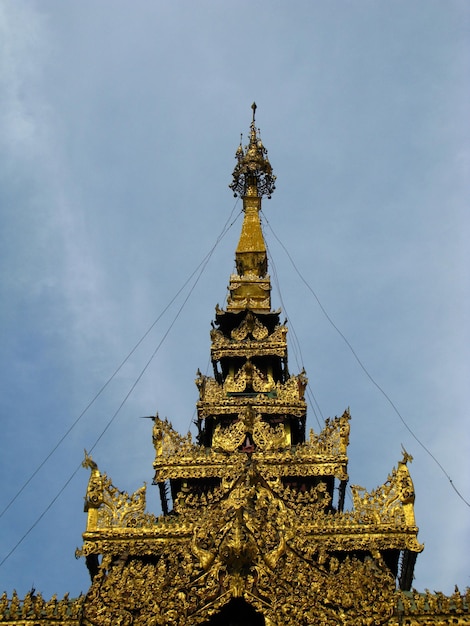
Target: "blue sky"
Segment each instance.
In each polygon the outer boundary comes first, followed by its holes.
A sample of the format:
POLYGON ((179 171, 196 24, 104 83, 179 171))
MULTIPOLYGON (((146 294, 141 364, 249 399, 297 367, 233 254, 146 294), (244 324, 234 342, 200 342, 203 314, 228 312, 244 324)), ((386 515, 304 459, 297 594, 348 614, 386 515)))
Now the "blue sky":
MULTIPOLYGON (((457 0, 244 2, 63 2, 0 2, 0 333, 2 449, 0 474, 3 503, 10 501, 209 252, 236 204, 228 187, 240 134, 248 132, 253 99, 258 103, 257 121, 278 181, 276 192, 263 206, 272 275, 281 288, 273 290, 273 307, 282 306, 302 350, 290 346, 290 370, 295 373, 305 365, 312 390, 325 418, 351 407, 350 482, 372 489, 382 483, 401 456, 401 444, 415 457, 411 469, 417 493, 416 516, 425 550, 418 558, 415 587, 451 591, 469 586, 470 511, 432 459, 412 437, 381 393, 374 387, 304 285, 273 233, 279 238, 339 329, 347 338, 376 382, 384 389, 423 444, 432 451, 468 502, 470 498, 468 393, 469 297, 469 3, 457 0)), ((223 305, 241 223, 240 216, 215 251, 182 312, 135 389, 92 453, 119 488, 132 492, 147 480, 149 509, 158 513, 158 495, 151 485, 153 453, 149 421, 137 418, 159 412, 185 433, 195 416, 195 372, 209 366, 209 330, 216 303, 223 305)), ((0 561, 48 507, 112 418, 175 317, 186 289, 0 521, 0 561)), ((0 570, 0 588, 25 594, 32 586, 46 594, 87 591, 89 583, 85 563, 73 557, 86 524, 83 505, 88 473, 81 469, 0 570)), ((319 430, 312 410, 308 426, 319 430)))

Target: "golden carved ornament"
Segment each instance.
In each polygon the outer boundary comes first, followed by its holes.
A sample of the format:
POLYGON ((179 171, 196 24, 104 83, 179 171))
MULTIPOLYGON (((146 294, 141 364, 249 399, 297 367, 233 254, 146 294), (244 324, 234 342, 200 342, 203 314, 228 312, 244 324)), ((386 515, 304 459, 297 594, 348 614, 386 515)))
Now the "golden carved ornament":
POLYGON ((263 146, 255 125, 255 117, 256 105, 254 102, 252 106, 253 112, 253 116, 250 128, 250 138, 249 143, 244 149, 241 143, 236 152, 237 164, 233 172, 233 182, 229 185, 233 191, 235 196, 239 195, 243 196, 247 194, 249 186, 254 186, 256 190, 256 195, 260 196, 267 195, 269 199, 275 188, 275 182, 276 178, 273 173, 267 155, 267 149, 263 146))
POLYGON ((137 557, 132 542, 126 542, 129 550, 119 558, 104 558, 84 605, 84 624, 110 626, 115 623, 140 625, 149 624, 201 624, 227 604, 232 598, 242 598, 264 614, 267 623, 283 625, 316 623, 335 624, 383 624, 392 617, 395 604, 394 578, 382 562, 378 550, 389 545, 389 530, 381 545, 368 528, 362 537, 346 515, 333 515, 325 512, 330 500, 323 484, 305 494, 282 486, 279 481, 266 481, 256 463, 247 459, 244 470, 237 478, 227 479, 212 494, 181 493, 175 504, 175 520, 160 520, 153 531, 158 535, 160 527, 187 528, 183 534, 168 536, 168 544, 154 540, 151 548, 137 557), (370 550, 374 544, 373 557, 364 559, 332 556, 327 551, 370 550), (347 546, 344 535, 348 533, 353 544, 347 546))
POLYGON ((282 358, 287 358, 287 342, 286 338, 287 330, 286 326, 277 326, 271 334, 259 339, 253 338, 248 334, 244 339, 235 339, 226 337, 220 330, 212 329, 210 334, 211 338, 211 356, 213 360, 219 360, 224 357, 237 356, 241 356, 247 358, 254 356, 276 356, 282 358))
MULTIPOLYGON (((109 592, 111 581, 105 583, 101 589, 101 596, 98 589, 87 597, 87 605, 83 615, 85 596, 70 600, 67 593, 61 601, 54 596, 46 602, 39 592, 31 592, 20 601, 15 591, 10 599, 5 592, 0 597, 0 624, 14 626, 38 625, 73 626, 80 624, 97 624, 110 626, 119 622, 120 609, 119 602, 123 602, 123 589, 144 590, 143 602, 131 606, 129 624, 141 625, 150 614, 153 607, 159 608, 157 603, 152 603, 152 589, 159 588, 154 579, 158 576, 157 567, 137 559, 121 570, 128 582, 127 586, 120 582, 112 596, 109 592), (109 601, 98 611, 97 604, 108 593, 109 601), (125 573, 123 569, 130 569, 135 579, 125 573), (145 590, 145 578, 150 589, 145 590), (137 614, 134 619, 133 612, 137 614)), ((378 612, 386 606, 386 622, 377 622, 395 626, 467 626, 470 622, 470 588, 461 593, 456 586, 454 593, 448 596, 440 592, 395 591, 392 600, 384 605, 380 596, 374 608, 378 612)), ((270 611, 264 615, 266 626, 280 624, 279 620, 272 622, 269 616, 279 607, 281 616, 287 613, 287 625, 291 619, 289 607, 282 609, 281 600, 270 602, 260 595, 255 598, 246 593, 246 600, 256 606, 260 612, 270 611)), ((336 593, 327 591, 324 604, 313 623, 330 623, 328 619, 334 620, 333 607, 341 604, 343 593, 339 592, 337 597, 339 582, 345 582, 346 575, 342 573, 341 580, 335 584, 336 593)), ((198 590, 192 595, 184 586, 178 590, 175 598, 169 604, 183 606, 188 610, 195 597, 202 597, 200 582, 198 590)), ((317 578, 306 580, 304 571, 299 568, 296 587, 303 607, 304 586, 314 585, 316 592, 323 593, 317 578)), ((202 610, 194 623, 201 623, 202 618, 223 608, 226 597, 214 599, 213 612, 209 606, 202 610)), ((371 622, 372 615, 359 615, 356 622, 352 621, 352 604, 349 600, 349 623, 355 626, 362 626, 371 622)), ((175 609, 166 604, 164 615, 168 620, 168 625, 181 623, 172 619, 175 609)), ((182 566, 192 567, 192 557, 183 557, 182 566)), ((116 578, 117 571, 110 570, 107 575, 112 579, 116 578)), ((299 624, 307 623, 307 616, 300 615, 299 624)), ((354 581, 357 585, 361 580, 362 571, 354 581)), ((337 566, 334 562, 328 569, 332 572, 337 566)), ((282 597, 287 598, 285 591, 281 589, 282 597)), ((159 616, 156 624, 164 623, 159 616)))
POLYGON ((355 485, 351 486, 354 508, 364 519, 371 520, 381 519, 385 516, 391 519, 395 517, 404 519, 408 526, 415 526, 414 507, 414 486, 406 462, 413 460, 405 451, 403 460, 399 462, 397 468, 394 468, 383 485, 369 493, 363 488, 355 485))
POLYGON ((348 408, 341 417, 329 418, 325 419, 325 426, 319 434, 315 434, 311 428, 308 442, 298 448, 297 454, 301 456, 311 456, 312 452, 316 455, 324 455, 329 456, 346 455, 349 442, 350 427, 349 423, 351 416, 348 408))
POLYGON ((224 383, 220 384, 214 378, 201 375, 196 379, 200 397, 200 402, 217 405, 228 401, 229 403, 234 399, 229 394, 242 393, 251 387, 255 393, 264 394, 270 394, 270 405, 279 411, 279 404, 285 405, 292 404, 305 406, 304 396, 307 380, 304 372, 296 376, 292 376, 284 383, 274 382, 270 374, 266 376, 248 360, 236 374, 229 375, 224 383))
POLYGON ((266 393, 274 389, 275 384, 271 374, 265 374, 262 372, 248 359, 246 362, 235 375, 228 375, 223 385, 223 391, 227 394, 233 392, 242 392, 249 388, 255 392, 266 393))
MULTIPOLYGON (((228 299, 227 310, 233 311, 237 311, 245 309, 251 309, 257 311, 270 311, 270 298, 262 298, 252 295, 248 297, 239 298, 231 297, 228 299)), ((230 285, 230 290, 233 291, 236 289, 230 285)))
POLYGON ((181 437, 171 426, 168 421, 155 420, 157 435, 153 435, 156 452, 154 467, 157 471, 155 481, 160 482, 169 478, 182 478, 223 477, 226 473, 237 472, 244 463, 244 453, 235 453, 243 443, 248 432, 256 447, 253 453, 265 475, 271 477, 292 475, 305 476, 333 475, 342 480, 347 480, 347 449, 349 441, 349 411, 345 412, 340 418, 328 419, 322 432, 317 435, 311 431, 309 440, 293 447, 289 444, 288 434, 283 425, 272 426, 264 422, 259 412, 249 405, 240 407, 237 421, 228 426, 217 425, 214 431, 211 449, 192 443, 191 437, 181 437))
POLYGON ((219 424, 218 424, 214 430, 212 438, 212 449, 217 453, 218 451, 233 452, 237 450, 243 443, 246 438, 247 430, 244 421, 239 419, 234 423, 229 426, 225 427, 219 424))
POLYGON ((394 626, 400 626, 405 623, 411 626, 417 626, 423 624, 446 626, 456 625, 461 626, 470 624, 470 587, 462 594, 456 585, 453 595, 447 596, 440 592, 431 593, 428 589, 423 593, 415 590, 409 591, 397 591, 394 617, 389 623, 394 626))
POLYGON ((58 626, 62 624, 78 625, 85 597, 81 596, 75 599, 70 599, 67 592, 62 599, 58 600, 56 595, 54 594, 51 599, 46 601, 40 592, 33 590, 25 596, 23 600, 19 599, 15 590, 10 600, 5 592, 0 598, 0 624, 14 624, 18 626, 21 624, 54 624, 58 626))
POLYGON ((232 340, 242 341, 248 338, 251 338, 259 341, 267 338, 269 333, 267 327, 261 323, 259 319, 250 311, 249 311, 244 319, 238 327, 232 330, 231 335, 232 340))
POLYGON ((194 448, 192 441, 192 437, 189 431, 185 438, 175 431, 168 419, 162 420, 157 415, 153 420, 154 424, 152 434, 152 438, 157 457, 161 456, 170 457, 178 453, 191 452, 194 448))
POLYGON ((130 528, 135 527, 141 527, 155 521, 155 516, 145 513, 146 503, 146 488, 145 484, 134 493, 130 495, 116 488, 105 474, 100 474, 98 466, 85 451, 85 460, 82 465, 91 469, 91 473, 87 489, 87 494, 85 500, 85 510, 88 514, 87 532, 101 528, 122 527, 130 528))
POLYGON ((212 448, 216 453, 219 449, 228 452, 233 452, 239 448, 244 442, 248 434, 256 447, 257 451, 280 450, 285 449, 289 444, 287 434, 283 424, 273 427, 262 421, 261 414, 255 414, 251 407, 246 407, 239 415, 237 421, 225 427, 218 424, 214 431, 212 441, 212 448))

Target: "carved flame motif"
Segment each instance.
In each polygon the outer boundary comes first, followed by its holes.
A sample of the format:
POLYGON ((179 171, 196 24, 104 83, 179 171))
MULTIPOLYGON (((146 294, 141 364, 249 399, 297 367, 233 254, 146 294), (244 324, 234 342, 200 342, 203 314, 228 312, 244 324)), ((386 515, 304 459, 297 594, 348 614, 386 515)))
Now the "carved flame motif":
POLYGON ((157 416, 153 420, 154 424, 152 434, 152 438, 157 457, 169 457, 177 453, 191 452, 194 448, 192 441, 191 433, 188 433, 186 437, 181 436, 173 428, 167 419, 162 420, 157 416))
POLYGON ((238 341, 242 341, 249 337, 250 337, 256 340, 260 340, 264 339, 268 336, 269 332, 265 325, 264 326, 253 313, 249 312, 239 326, 231 331, 231 337, 238 341))
POLYGON ((403 461, 399 462, 398 467, 393 469, 384 485, 381 486, 369 493, 362 487, 354 485, 351 486, 355 510, 365 519, 369 519, 376 520, 385 517, 402 521, 411 526, 415 525, 413 508, 414 498, 414 487, 406 463, 409 457, 403 461))
POLYGON ((235 375, 228 375, 223 386, 223 391, 226 393, 242 392, 248 389, 255 392, 266 393, 274 389, 275 385, 272 376, 263 374, 256 366, 252 364, 250 360, 248 360, 235 375))
POLYGON ((302 374, 292 376, 284 383, 276 382, 268 375, 262 374, 258 368, 251 363, 246 363, 235 375, 228 374, 223 385, 219 383, 212 378, 200 375, 196 381, 200 395, 200 401, 206 403, 229 404, 234 402, 232 394, 247 392, 266 394, 271 393, 270 399, 285 404, 291 403, 295 405, 296 412, 306 407, 303 399, 307 378, 302 374))
POLYGON ((131 495, 117 489, 106 475, 100 473, 98 467, 86 453, 83 465, 92 468, 85 501, 85 509, 89 515, 88 531, 104 528, 118 527, 123 528, 139 527, 155 521, 156 517, 145 512, 146 504, 146 488, 145 484, 131 495))
POLYGON ((286 449, 289 446, 284 425, 280 424, 274 427, 263 421, 260 414, 256 414, 248 408, 239 414, 237 421, 227 426, 217 425, 214 431, 212 442, 212 447, 214 451, 222 450, 226 452, 233 452, 241 446, 248 435, 255 445, 257 451, 280 450, 286 449))
POLYGON ((227 427, 224 427, 219 424, 215 428, 212 439, 212 447, 215 452, 221 450, 225 452, 234 452, 242 445, 246 437, 247 432, 245 424, 243 420, 237 420, 236 422, 227 427))

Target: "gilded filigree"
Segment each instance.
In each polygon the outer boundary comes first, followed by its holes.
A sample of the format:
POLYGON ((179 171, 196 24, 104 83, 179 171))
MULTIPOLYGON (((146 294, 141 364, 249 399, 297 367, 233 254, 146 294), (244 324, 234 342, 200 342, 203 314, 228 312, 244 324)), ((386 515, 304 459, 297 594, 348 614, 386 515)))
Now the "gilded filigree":
MULTIPOLYGON (((151 617, 153 624, 200 624, 221 609, 232 598, 243 598, 263 613, 268 623, 281 625, 302 623, 321 618, 324 624, 335 623, 335 611, 339 610, 343 624, 385 623, 390 617, 393 606, 394 578, 380 561, 380 550, 415 548, 416 528, 407 529, 403 522, 380 516, 364 525, 363 512, 332 513, 331 498, 322 480, 313 488, 301 491, 284 486, 280 480, 266 473, 264 457, 236 452, 232 452, 219 487, 199 494, 183 486, 175 503, 175 515, 162 518, 126 538, 114 536, 112 526, 97 540, 87 539, 82 554, 116 555, 111 559, 104 559, 88 595, 84 611, 84 623, 109 626, 118 622, 145 626, 151 617), (354 552, 372 553, 372 557, 365 560, 351 559, 339 560, 330 554, 354 552), (367 604, 379 588, 384 595, 375 608, 367 604), (353 591, 355 585, 360 585, 360 592, 353 591), (305 590, 298 596, 299 584, 305 590)), ((259 416, 248 411, 239 421, 246 427, 257 423, 259 416)), ((332 432, 341 428, 348 415, 329 422, 332 432)))
POLYGON ((235 375, 228 374, 224 383, 223 389, 226 394, 235 393, 240 393, 246 390, 261 393, 267 393, 273 390, 275 386, 271 373, 264 374, 248 359, 235 375))
MULTIPOLYGON (((104 560, 88 596, 84 609, 84 622, 109 626, 117 621, 121 623, 146 624, 151 617, 154 624, 200 624, 225 605, 232 598, 244 598, 262 611, 269 623, 283 625, 310 623, 314 618, 327 624, 336 623, 337 611, 341 611, 341 623, 384 623, 384 602, 388 608, 385 614, 389 618, 393 605, 394 579, 380 563, 370 559, 363 562, 356 559, 313 558, 307 553, 300 557, 298 544, 292 549, 296 517, 282 499, 265 485, 254 467, 224 493, 223 499, 196 507, 201 514, 195 526, 189 546, 177 542, 170 553, 163 548, 146 559, 125 557, 120 560, 104 560), (381 593, 381 604, 377 602, 377 593, 381 593)), ((180 503, 179 515, 185 515, 185 503, 180 503)))
POLYGON ((237 164, 232 174, 233 180, 229 187, 233 190, 235 196, 239 195, 243 196, 248 193, 248 186, 256 186, 256 195, 262 196, 267 195, 269 199, 275 188, 275 183, 276 177, 273 173, 272 168, 269 162, 266 149, 262 143, 255 125, 255 117, 256 105, 254 102, 252 106, 253 112, 253 117, 250 129, 250 140, 248 145, 244 149, 241 143, 236 152, 237 164))
POLYGON ((280 450, 284 449, 290 445, 290 440, 286 431, 284 424, 279 424, 275 426, 272 426, 261 419, 259 413, 253 424, 252 438, 257 451, 263 451, 280 450))
MULTIPOLYGON (((236 311, 246 309, 250 309, 264 311, 270 311, 270 297, 265 298, 253 295, 248 297, 241 298, 237 298, 235 293, 232 293, 232 297, 229 298, 227 304, 227 310, 232 310, 236 311)), ((235 292, 236 288, 232 282, 229 287, 231 292, 235 292)), ((261 284, 256 285, 258 289, 265 289, 266 285, 261 283, 261 284)))
POLYGON ((261 415, 253 411, 250 407, 246 407, 238 416, 237 420, 232 424, 225 426, 218 424, 214 431, 212 439, 212 448, 216 453, 219 449, 228 452, 233 452, 241 447, 245 441, 247 436, 258 451, 279 450, 287 447, 289 443, 286 431, 284 425, 280 424, 274 427, 263 421, 261 415))
POLYGON ((249 335, 242 340, 236 340, 231 337, 225 336, 221 330, 211 329, 211 355, 214 360, 219 360, 224 357, 228 357, 239 356, 247 358, 254 356, 268 356, 273 357, 286 358, 287 354, 287 343, 286 339, 287 327, 278 325, 272 333, 262 338, 253 338, 249 335))
POLYGON ((59 626, 62 624, 78 625, 81 612, 85 598, 81 594, 78 598, 70 599, 67 592, 62 599, 58 600, 55 593, 50 600, 45 600, 40 592, 33 590, 25 596, 23 600, 19 599, 15 590, 10 600, 5 592, 0 598, 0 623, 17 624, 22 624, 29 623, 33 624, 44 623, 53 623, 59 626))
MULTIPOLYGON (((173 428, 171 424, 167 419, 161 420, 157 415, 153 420, 154 423, 152 433, 152 438, 156 453, 156 457, 170 457, 178 452, 185 451, 190 452, 194 447, 192 441, 192 437, 190 432, 184 437, 180 435, 173 428)), ((199 373, 199 379, 202 385, 205 378, 199 373)))
POLYGON ((349 442, 349 437, 350 429, 349 425, 350 415, 349 410, 346 410, 341 417, 327 418, 323 429, 319 434, 315 434, 312 428, 310 431, 308 440, 305 444, 298 447, 297 454, 303 457, 312 456, 331 456, 346 455, 349 442))
POLYGON ((241 597, 247 589, 252 589, 253 582, 262 569, 274 569, 286 548, 286 542, 290 534, 287 530, 289 523, 283 503, 264 485, 258 472, 253 468, 249 468, 246 474, 238 479, 221 500, 217 502, 214 508, 209 505, 204 511, 195 528, 191 547, 201 566, 219 581, 223 589, 233 597, 241 597))
POLYGON ((440 592, 431 593, 428 589, 423 593, 413 590, 407 592, 401 591, 396 591, 394 616, 389 623, 397 626, 406 623, 414 626, 420 624, 459 625, 470 624, 470 587, 462 594, 456 585, 453 595, 447 596, 440 592))
POLYGON ((229 452, 234 452, 242 445, 246 438, 247 434, 245 425, 243 421, 239 420, 229 426, 225 427, 218 424, 214 431, 212 439, 212 449, 216 452, 220 451, 229 452))
POLYGON ((266 326, 262 324, 260 320, 249 310, 246 316, 239 326, 231 331, 231 338, 238 341, 242 341, 249 337, 258 340, 264 339, 268 336, 269 332, 266 326))
POLYGON ((242 406, 234 423, 225 425, 217 424, 213 432, 211 449, 192 444, 189 447, 187 438, 174 438, 171 446, 172 454, 156 455, 155 466, 158 471, 157 482, 173 477, 187 478, 192 477, 214 476, 223 477, 226 472, 232 472, 234 467, 240 468, 243 464, 243 458, 236 454, 228 457, 225 455, 236 452, 244 443, 248 433, 254 446, 253 453, 264 470, 265 475, 270 477, 283 476, 295 473, 301 476, 312 476, 333 475, 342 480, 347 480, 347 449, 349 434, 349 415, 347 411, 339 418, 327 421, 324 431, 317 435, 313 433, 307 442, 290 447, 288 432, 283 424, 272 426, 263 420, 256 403, 254 407, 242 406))
POLYGON ((85 509, 88 513, 88 521, 87 530, 94 530, 100 528, 119 527, 124 528, 139 527, 147 524, 156 518, 152 515, 145 513, 146 501, 146 484, 130 495, 116 488, 106 474, 101 474, 96 464, 86 452, 83 465, 90 468, 91 472, 85 502, 85 509))
MULTIPOLYGON (((263 614, 267 625, 282 626, 315 623, 338 625, 338 621, 355 626, 366 624, 379 624, 419 626, 432 624, 461 626, 469 624, 470 588, 463 593, 456 588, 454 593, 448 596, 440 592, 394 591, 390 590, 390 580, 384 573, 382 568, 368 561, 364 564, 356 560, 350 560, 343 564, 334 559, 324 561, 318 568, 285 554, 277 563, 273 575, 268 567, 252 575, 242 595, 245 600, 263 614)), ((231 590, 220 593, 221 585, 200 568, 193 555, 178 553, 179 558, 162 560, 159 556, 153 561, 139 559, 121 560, 114 565, 107 561, 89 593, 76 599, 69 599, 67 594, 61 601, 54 596, 46 602, 39 592, 31 592, 21 601, 15 591, 10 600, 5 593, 0 597, 0 623, 18 626, 25 624, 52 624, 111 626, 118 623, 140 626, 150 623, 182 625, 189 623, 200 624, 229 604, 231 590), (174 589, 170 586, 174 575, 174 589)))
MULTIPOLYGON (((256 394, 268 394, 269 403, 279 411, 279 404, 287 404, 292 403, 296 409, 301 403, 304 407, 304 396, 307 380, 304 371, 296 376, 292 376, 284 383, 274 382, 270 374, 264 374, 248 360, 236 374, 229 374, 223 384, 218 383, 214 378, 200 375, 196 380, 200 395, 200 403, 206 403, 210 405, 218 405, 224 402, 229 402, 238 399, 237 394, 249 393, 256 394)), ((262 396, 256 400, 262 402, 262 396)), ((245 403, 249 396, 244 396, 245 403)))
POLYGON ((409 526, 414 526, 415 522, 413 509, 414 497, 414 486, 406 464, 411 458, 405 451, 403 460, 399 462, 397 468, 394 468, 383 485, 369 493, 362 487, 354 485, 351 486, 354 507, 364 520, 376 521, 385 518, 395 520, 401 520, 409 526))
POLYGON ((91 469, 91 473, 87 488, 87 492, 85 498, 85 512, 92 508, 97 508, 104 502, 103 489, 104 489, 103 478, 96 464, 85 449, 85 458, 82 463, 82 467, 91 469))

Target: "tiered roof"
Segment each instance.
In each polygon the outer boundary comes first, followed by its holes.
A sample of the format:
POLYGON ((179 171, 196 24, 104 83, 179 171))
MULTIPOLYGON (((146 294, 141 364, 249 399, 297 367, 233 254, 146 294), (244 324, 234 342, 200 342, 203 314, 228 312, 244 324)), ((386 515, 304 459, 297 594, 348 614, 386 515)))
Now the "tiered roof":
POLYGON ((91 472, 86 497, 87 526, 78 556, 85 557, 93 581, 86 597, 70 603, 64 598, 59 610, 32 597, 23 601, 2 599, 0 623, 77 623, 90 626, 220 624, 225 622, 274 626, 306 624, 401 624, 468 623, 468 597, 457 591, 450 599, 441 595, 410 592, 416 555, 421 551, 414 514, 414 488, 407 465, 411 458, 406 452, 382 485, 371 492, 352 486, 353 509, 343 510, 348 477, 349 411, 327 421, 321 433, 306 432, 306 373, 289 374, 286 325, 280 323, 280 311, 272 310, 268 262, 260 215, 262 197, 272 195, 275 177, 255 124, 255 104, 248 145, 237 150, 231 189, 243 199, 244 220, 236 253, 236 274, 231 275, 226 309, 217 308, 211 336, 212 376, 196 373, 198 438, 178 434, 167 419, 154 418, 152 438, 155 446, 154 483, 159 486, 163 513, 158 517, 146 511, 146 485, 130 495, 118 490, 88 455, 83 463, 91 472))

